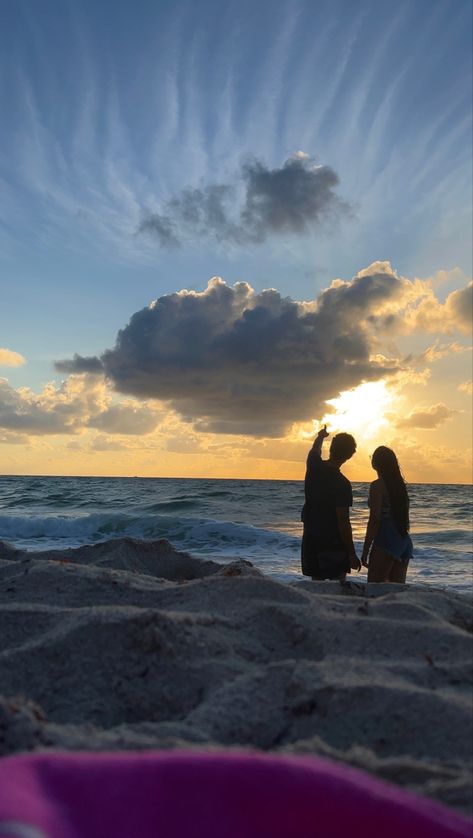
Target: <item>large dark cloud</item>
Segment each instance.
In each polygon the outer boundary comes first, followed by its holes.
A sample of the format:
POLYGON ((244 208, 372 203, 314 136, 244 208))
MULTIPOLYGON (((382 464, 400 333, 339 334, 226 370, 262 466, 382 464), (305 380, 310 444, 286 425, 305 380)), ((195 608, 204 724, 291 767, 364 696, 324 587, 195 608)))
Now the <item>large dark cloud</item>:
POLYGON ((346 211, 347 205, 340 200, 334 191, 339 182, 337 174, 328 166, 316 166, 306 156, 289 158, 281 168, 269 169, 257 159, 249 162, 242 166, 239 182, 235 184, 212 184, 201 189, 186 189, 164 205, 162 212, 145 215, 138 231, 153 234, 163 247, 177 246, 186 238, 214 237, 218 240, 239 244, 263 242, 269 234, 294 233, 304 233, 329 215, 346 211))
MULTIPOLYGON (((154 398, 166 401, 198 430, 266 436, 280 436, 292 422, 308 420, 326 411, 325 400, 335 396, 339 391, 396 371, 397 367, 379 358, 372 360, 374 340, 370 321, 380 306, 396 300, 403 292, 403 282, 379 262, 349 283, 336 282, 312 304, 303 303, 282 297, 275 289, 256 293, 244 282, 229 288, 219 277, 211 280, 204 292, 183 291, 164 297, 133 315, 128 325, 119 332, 115 347, 104 352, 97 364, 119 392, 143 398, 154 398)), ((82 363, 90 370, 91 358, 57 362, 57 370, 64 372, 82 372, 82 363)))

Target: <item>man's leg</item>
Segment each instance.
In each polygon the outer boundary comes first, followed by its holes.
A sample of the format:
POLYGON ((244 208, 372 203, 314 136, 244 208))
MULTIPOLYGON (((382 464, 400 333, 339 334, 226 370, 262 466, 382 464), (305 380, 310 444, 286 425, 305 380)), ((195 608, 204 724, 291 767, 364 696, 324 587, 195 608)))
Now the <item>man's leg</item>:
POLYGON ((317 544, 311 532, 304 529, 301 546, 301 559, 302 573, 316 580, 322 578, 320 575, 320 571, 317 559, 317 544))

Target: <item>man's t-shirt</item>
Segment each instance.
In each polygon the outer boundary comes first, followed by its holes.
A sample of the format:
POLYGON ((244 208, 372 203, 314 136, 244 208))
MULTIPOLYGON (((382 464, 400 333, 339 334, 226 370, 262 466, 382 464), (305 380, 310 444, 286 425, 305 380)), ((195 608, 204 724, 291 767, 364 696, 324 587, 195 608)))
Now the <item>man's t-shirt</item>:
POLYGON ((339 534, 336 509, 343 507, 350 507, 353 503, 352 489, 349 480, 336 468, 329 466, 314 451, 310 451, 307 460, 307 467, 305 479, 305 502, 302 512, 302 518, 305 534, 309 535, 313 548, 319 549, 342 546, 342 542, 339 534))

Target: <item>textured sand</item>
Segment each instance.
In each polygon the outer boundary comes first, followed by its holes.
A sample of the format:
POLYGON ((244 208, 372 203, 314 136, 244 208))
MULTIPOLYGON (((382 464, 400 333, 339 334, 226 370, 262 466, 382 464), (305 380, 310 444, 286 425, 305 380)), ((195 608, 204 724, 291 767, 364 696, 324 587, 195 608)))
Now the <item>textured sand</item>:
POLYGON ((76 550, 26 554, 0 543, 0 755, 46 748, 110 750, 119 749, 234 746, 324 755, 351 764, 467 812, 472 809, 472 607, 466 596, 408 586, 299 581, 287 586, 268 579, 244 560, 225 567, 177 552, 165 540, 150 543, 122 539, 76 550))

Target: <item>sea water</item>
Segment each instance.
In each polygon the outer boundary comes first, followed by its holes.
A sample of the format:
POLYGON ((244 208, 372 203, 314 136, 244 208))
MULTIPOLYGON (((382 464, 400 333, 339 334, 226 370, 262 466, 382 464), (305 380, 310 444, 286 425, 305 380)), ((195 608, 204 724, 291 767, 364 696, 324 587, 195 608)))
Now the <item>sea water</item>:
MULTIPOLYGON (((125 536, 148 540, 166 538, 178 549, 199 557, 225 562, 240 558, 247 559, 267 574, 285 582, 300 575, 301 508, 303 503, 303 481, 266 480, 66 477, 34 477, 0 476, 0 539, 27 550, 63 549, 125 536)), ((410 484, 409 489, 411 504, 411 530, 415 554, 409 569, 409 580, 465 592, 472 592, 472 486, 458 485, 410 484)), ((354 504, 351 516, 356 547, 361 551, 368 514, 367 502, 368 484, 353 483, 354 504)))

